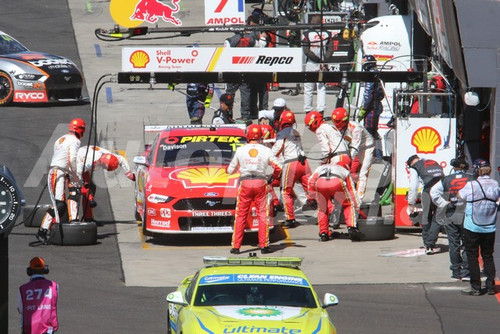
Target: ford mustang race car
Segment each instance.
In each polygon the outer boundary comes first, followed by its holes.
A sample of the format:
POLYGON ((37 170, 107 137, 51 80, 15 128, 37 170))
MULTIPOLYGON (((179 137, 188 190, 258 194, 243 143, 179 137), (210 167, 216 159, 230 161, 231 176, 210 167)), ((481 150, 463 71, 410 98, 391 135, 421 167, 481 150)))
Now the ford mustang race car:
MULTIPOLYGON (((216 126, 146 126, 145 132, 160 132, 143 155, 134 158, 136 181, 135 186, 136 218, 142 221, 142 230, 144 235, 151 236, 158 233, 168 234, 177 233, 232 233, 239 178, 239 174, 227 175, 226 170, 237 148, 247 142, 243 128, 237 125, 216 126)), ((251 208, 248 219, 247 231, 258 231, 258 221, 255 208, 251 208)), ((272 219, 270 219, 270 228, 272 228, 272 219)))
POLYGON ((219 334, 230 333, 332 334, 337 332, 329 316, 326 307, 339 304, 336 295, 326 293, 321 304, 306 275, 299 269, 301 258, 265 257, 260 259, 252 255, 247 258, 204 257, 205 266, 194 275, 186 277, 176 291, 167 295, 168 315, 167 332, 176 334, 203 333, 219 334))
POLYGON ((83 76, 75 64, 70 60, 61 56, 52 55, 47 53, 29 51, 26 47, 12 37, 0 31, 0 105, 7 105, 13 102, 22 102, 37 103, 59 101, 77 101, 82 99, 83 76))

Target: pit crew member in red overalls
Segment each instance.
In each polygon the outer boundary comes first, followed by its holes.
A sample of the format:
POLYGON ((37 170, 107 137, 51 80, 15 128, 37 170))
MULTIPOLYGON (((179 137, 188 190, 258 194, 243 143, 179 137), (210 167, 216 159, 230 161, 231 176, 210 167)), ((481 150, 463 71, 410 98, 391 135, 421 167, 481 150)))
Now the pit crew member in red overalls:
POLYGON ((262 254, 271 253, 269 245, 269 222, 267 216, 267 179, 266 170, 269 165, 274 168, 273 178, 277 178, 281 171, 282 167, 279 161, 273 154, 271 149, 261 144, 260 141, 262 133, 259 125, 255 124, 250 124, 247 129, 247 137, 248 143, 243 146, 237 148, 236 152, 227 169, 227 173, 230 174, 236 173, 239 169, 240 178, 236 208, 234 230, 232 238, 232 248, 229 253, 235 254, 239 254, 247 221, 248 216, 252 202, 255 206, 259 222, 258 236, 260 249, 262 254))
MULTIPOLYGON (((351 165, 351 159, 349 155, 349 150, 347 142, 343 138, 342 134, 337 128, 326 123, 320 113, 316 111, 312 111, 305 116, 305 124, 308 129, 316 134, 320 145, 322 156, 321 161, 322 165, 328 165, 337 164, 345 167, 350 171, 351 165)), ((348 205, 352 211, 359 212, 359 201, 355 189, 354 183, 349 172, 347 176, 343 181, 345 184, 345 190, 349 196, 344 196, 347 198, 340 203, 346 211, 348 205)), ((352 240, 359 238, 359 232, 357 229, 357 218, 355 214, 346 217, 345 223, 348 227, 352 240)), ((314 179, 320 175, 314 172, 309 181, 310 192, 315 192, 314 185, 318 182, 314 179)), ((333 211, 333 205, 331 201, 327 201, 327 215, 333 211)))
POLYGON ((53 333, 58 330, 57 301, 58 301, 59 287, 56 282, 46 279, 44 275, 49 273, 49 267, 41 257, 35 257, 31 259, 29 267, 27 267, 27 273, 30 277, 30 281, 19 288, 18 303, 18 310, 21 315, 22 321, 22 334, 30 334, 53 333))
POLYGON ((93 207, 97 206, 97 204, 94 200, 96 186, 92 181, 92 172, 101 168, 108 171, 112 171, 117 169, 119 165, 125 174, 131 181, 135 181, 135 176, 132 172, 126 159, 120 155, 114 154, 104 148, 97 146, 83 146, 78 151, 78 164, 81 164, 80 168, 83 173, 84 186, 81 191, 82 195, 83 217, 83 221, 94 221, 93 212, 93 207))
POLYGON ((71 215, 77 212, 79 195, 79 187, 81 183, 81 169, 78 169, 77 159, 77 155, 80 144, 80 140, 85 131, 85 123, 82 119, 76 118, 69 123, 69 133, 57 139, 54 145, 54 153, 52 158, 48 175, 48 185, 52 206, 45 215, 37 235, 37 239, 47 241, 47 232, 50 228, 52 223, 61 221, 58 219, 68 211, 69 221, 74 221, 78 217, 71 215), (68 189, 69 193, 67 204, 65 203, 66 193, 66 182, 69 182, 68 189))
MULTIPOLYGON (((264 145, 270 148, 272 148, 276 140, 276 134, 272 126, 268 124, 260 124, 262 135, 262 140, 264 145)), ((276 179, 271 183, 269 185, 269 194, 271 195, 273 206, 273 210, 272 214, 275 215, 277 211, 283 212, 283 208, 278 197, 275 192, 274 187, 280 187, 280 180, 276 179)))
POLYGON ((311 208, 315 209, 316 205, 314 195, 308 192, 308 180, 311 174, 311 170, 302 147, 301 138, 299 132, 292 127, 295 123, 295 117, 292 111, 284 111, 280 117, 280 130, 277 134, 276 138, 276 142, 273 146, 272 150, 273 154, 283 162, 283 172, 281 180, 282 196, 284 202, 285 216, 286 221, 283 226, 292 228, 298 224, 295 219, 294 206, 294 185, 300 182, 306 194, 307 202, 304 206, 303 210, 311 208))
POLYGON ((347 160, 341 160, 338 156, 332 159, 338 161, 327 165, 321 165, 316 169, 311 177, 311 182, 310 187, 315 191, 318 204, 318 217, 319 235, 321 241, 328 241, 331 237, 331 232, 329 229, 329 215, 332 211, 329 207, 333 199, 342 205, 343 211, 350 236, 353 241, 359 239, 359 232, 356 227, 356 217, 354 189, 345 181, 349 179, 350 172, 347 160))
POLYGON ((341 133, 345 131, 344 138, 349 142, 350 155, 352 160, 351 173, 358 173, 358 180, 356 190, 360 201, 363 199, 366 187, 368 173, 373 162, 375 147, 375 142, 371 134, 360 123, 353 121, 349 121, 348 114, 345 108, 339 107, 332 112, 331 118, 334 124, 341 133))

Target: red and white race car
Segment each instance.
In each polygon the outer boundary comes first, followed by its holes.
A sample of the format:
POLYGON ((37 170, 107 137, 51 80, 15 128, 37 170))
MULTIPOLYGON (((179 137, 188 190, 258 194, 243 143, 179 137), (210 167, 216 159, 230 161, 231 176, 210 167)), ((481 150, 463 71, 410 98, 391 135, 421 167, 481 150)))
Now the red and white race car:
MULTIPOLYGON (((183 233, 232 233, 239 179, 239 174, 227 175, 226 170, 237 148, 247 142, 243 128, 237 125, 229 126, 203 126, 145 126, 145 132, 159 132, 152 144, 143 155, 134 158, 136 179, 135 191, 136 207, 136 218, 142 221, 144 235, 183 233)), ((258 222, 255 209, 251 209, 248 219, 247 231, 258 231, 258 222)), ((273 223, 270 216, 270 229, 273 223)), ((269 205, 271 213, 273 208, 269 205)))

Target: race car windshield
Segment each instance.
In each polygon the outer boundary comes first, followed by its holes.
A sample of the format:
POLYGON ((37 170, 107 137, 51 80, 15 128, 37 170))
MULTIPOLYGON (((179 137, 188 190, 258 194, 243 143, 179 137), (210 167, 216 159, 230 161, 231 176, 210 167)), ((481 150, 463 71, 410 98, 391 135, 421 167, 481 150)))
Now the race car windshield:
POLYGON ((209 306, 232 305, 253 305, 276 306, 282 306, 306 308, 316 308, 317 306, 310 287, 286 285, 262 284, 209 284, 199 286, 194 301, 194 306, 209 306))
POLYGON ((185 136, 183 137, 169 137, 163 138, 158 146, 158 151, 155 166, 160 167, 190 166, 203 165, 225 165, 229 164, 237 148, 246 142, 246 138, 238 136, 185 136))
POLYGON ((0 35, 0 54, 3 54, 2 55, 15 53, 28 51, 28 49, 24 46, 15 40, 11 37, 7 35, 0 35))

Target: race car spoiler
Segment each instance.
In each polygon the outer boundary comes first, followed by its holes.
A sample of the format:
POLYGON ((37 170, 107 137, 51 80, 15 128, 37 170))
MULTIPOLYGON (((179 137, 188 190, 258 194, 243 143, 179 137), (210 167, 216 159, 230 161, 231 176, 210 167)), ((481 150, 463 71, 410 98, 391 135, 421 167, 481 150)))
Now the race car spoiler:
POLYGON ((144 132, 148 132, 151 133, 156 132, 160 132, 166 130, 175 129, 179 129, 202 128, 239 128, 243 130, 247 129, 245 124, 224 124, 222 125, 150 125, 144 126, 144 132))
POLYGON ((246 258, 242 257, 230 257, 208 256, 203 257, 203 261, 205 265, 219 266, 230 265, 244 265, 280 267, 290 267, 295 268, 300 266, 302 262, 302 259, 298 257, 269 257, 259 258, 253 253, 249 253, 252 255, 246 258))

